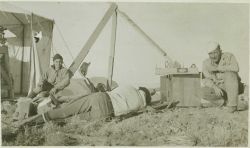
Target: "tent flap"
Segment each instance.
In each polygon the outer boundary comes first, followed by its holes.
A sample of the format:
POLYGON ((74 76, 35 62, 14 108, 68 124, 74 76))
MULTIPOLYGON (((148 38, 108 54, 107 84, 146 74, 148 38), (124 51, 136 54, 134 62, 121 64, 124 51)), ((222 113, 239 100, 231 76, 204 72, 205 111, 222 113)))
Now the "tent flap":
POLYGON ((30 80, 31 75, 36 75, 35 81, 33 80, 36 86, 39 76, 48 69, 50 62, 50 56, 52 41, 53 26, 54 22, 52 20, 33 14, 25 12, 21 13, 20 11, 18 12, 12 10, 14 9, 7 10, 0 7, 0 25, 6 28, 17 37, 7 38, 7 42, 9 51, 10 61, 10 70, 14 80, 14 87, 15 93, 20 93, 24 94, 28 93, 30 80), (32 36, 31 32, 38 32, 41 31, 43 36, 41 40, 37 43, 32 44, 32 36), (31 21, 33 26, 31 28, 31 21), (34 66, 38 63, 39 65, 34 66), (32 16, 32 22, 31 20, 32 16), (39 69, 36 68, 39 67, 39 69))

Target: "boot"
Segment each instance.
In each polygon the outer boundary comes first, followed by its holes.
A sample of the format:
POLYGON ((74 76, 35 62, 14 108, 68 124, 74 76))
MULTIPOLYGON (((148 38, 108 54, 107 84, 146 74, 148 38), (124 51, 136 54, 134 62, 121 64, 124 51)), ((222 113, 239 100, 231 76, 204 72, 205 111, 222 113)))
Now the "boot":
POLYGON ((209 107, 221 107, 225 105, 225 101, 222 99, 212 101, 208 101, 204 99, 202 99, 201 103, 201 107, 206 107, 204 108, 209 107))

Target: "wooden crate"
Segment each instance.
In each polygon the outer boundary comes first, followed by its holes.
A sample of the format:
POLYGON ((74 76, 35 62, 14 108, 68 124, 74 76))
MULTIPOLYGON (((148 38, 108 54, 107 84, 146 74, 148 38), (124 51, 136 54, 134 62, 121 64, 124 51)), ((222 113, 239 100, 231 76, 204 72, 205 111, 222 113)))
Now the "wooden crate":
POLYGON ((176 106, 198 106, 200 105, 201 95, 201 91, 200 74, 174 74, 170 75, 160 76, 160 87, 161 97, 163 101, 179 101, 178 105, 176 106))

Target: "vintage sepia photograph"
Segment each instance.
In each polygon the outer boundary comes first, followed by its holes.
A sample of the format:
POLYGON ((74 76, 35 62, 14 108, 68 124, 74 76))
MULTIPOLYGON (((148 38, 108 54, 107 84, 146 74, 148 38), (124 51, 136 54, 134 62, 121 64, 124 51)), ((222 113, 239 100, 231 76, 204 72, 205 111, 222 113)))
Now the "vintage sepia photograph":
POLYGON ((142 2, 116 1, 0 1, 0 42, 1 138, 1 146, 163 146, 170 147, 174 146, 229 147, 248 147, 249 72, 249 2, 243 1, 228 2, 222 1, 146 1, 142 2))

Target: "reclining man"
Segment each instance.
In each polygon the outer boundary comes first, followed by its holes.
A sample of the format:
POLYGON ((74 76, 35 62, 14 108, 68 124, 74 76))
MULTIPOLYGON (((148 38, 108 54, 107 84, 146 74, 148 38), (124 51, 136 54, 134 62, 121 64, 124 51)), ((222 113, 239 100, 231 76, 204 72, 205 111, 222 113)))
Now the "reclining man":
POLYGON ((223 53, 220 48, 219 44, 215 42, 210 42, 207 51, 208 55, 209 53, 209 58, 204 61, 203 64, 202 70, 205 78, 203 80, 203 85, 206 86, 202 88, 202 92, 203 98, 213 104, 218 104, 216 105, 221 106, 227 104, 227 111, 231 113, 235 112, 237 110, 237 106, 238 94, 242 93, 243 87, 242 83, 240 83, 240 79, 238 75, 239 69, 238 63, 236 59, 233 54, 227 52, 223 53))
MULTIPOLYGON (((111 117, 127 114, 132 112, 136 112, 147 107, 147 106, 151 104, 151 96, 155 94, 155 90, 150 90, 144 87, 140 87, 137 89, 131 86, 126 86, 124 87, 118 87, 110 92, 98 92, 90 94, 86 96, 79 96, 73 99, 72 97, 64 100, 60 99, 60 101, 67 102, 53 110, 47 111, 46 113, 38 115, 39 116, 32 121, 37 123, 43 122, 50 121, 48 120, 64 119, 71 116, 79 114, 81 119, 90 120, 98 120, 107 119, 111 117)), ((22 123, 25 124, 25 121, 22 123)))
POLYGON ((29 93, 27 97, 31 98, 35 98, 36 96, 36 99, 49 96, 50 94, 54 95, 58 95, 60 91, 64 89, 70 82, 70 78, 68 70, 62 66, 63 61, 63 57, 59 54, 56 54, 53 58, 53 64, 43 75, 36 88, 29 93))

